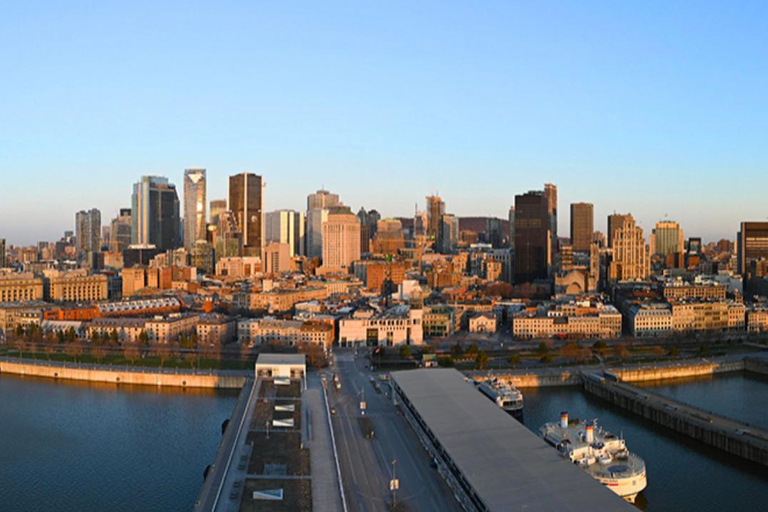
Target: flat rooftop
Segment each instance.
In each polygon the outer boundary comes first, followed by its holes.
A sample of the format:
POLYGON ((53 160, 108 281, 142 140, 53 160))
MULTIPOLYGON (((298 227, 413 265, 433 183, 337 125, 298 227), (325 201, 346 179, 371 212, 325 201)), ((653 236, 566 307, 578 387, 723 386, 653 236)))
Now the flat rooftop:
POLYGON ((631 505, 562 457, 541 439, 477 391, 458 371, 451 369, 422 369, 418 370, 392 372, 392 378, 416 410, 466 479, 489 510, 500 511, 519 510, 523 507, 535 510, 582 511, 586 510, 623 511, 632 510, 631 505))

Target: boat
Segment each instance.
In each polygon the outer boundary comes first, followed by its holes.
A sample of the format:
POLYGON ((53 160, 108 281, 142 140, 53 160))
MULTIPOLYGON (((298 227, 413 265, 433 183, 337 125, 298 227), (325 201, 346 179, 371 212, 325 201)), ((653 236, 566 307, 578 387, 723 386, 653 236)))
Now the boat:
POLYGON ((570 420, 567 412, 562 412, 559 423, 547 423, 540 428, 539 434, 547 443, 556 449, 561 456, 568 459, 618 495, 634 504, 637 495, 647 487, 647 477, 645 463, 639 456, 628 451, 624 440, 602 429, 595 419, 590 423, 576 419, 570 420))
POLYGON ((475 381, 475 385, 483 394, 494 402, 505 411, 522 422, 523 414, 523 395, 515 386, 510 383, 502 381, 496 378, 479 381, 475 381))

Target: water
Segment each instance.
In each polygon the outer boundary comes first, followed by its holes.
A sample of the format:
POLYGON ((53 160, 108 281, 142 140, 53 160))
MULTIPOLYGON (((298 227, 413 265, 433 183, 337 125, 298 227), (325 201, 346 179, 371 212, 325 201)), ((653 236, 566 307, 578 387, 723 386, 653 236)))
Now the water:
POLYGON ((19 512, 58 510, 65 511, 191 511, 202 484, 204 468, 212 462, 221 437, 221 423, 230 416, 237 398, 236 391, 163 390, 150 387, 68 383, 64 384, 48 380, 2 375, 0 379, 0 511, 19 512))
MULTIPOLYGON (((523 389, 525 400, 525 425, 536 433, 543 423, 557 421, 561 411, 568 411, 571 418, 590 419, 596 418, 605 429, 617 435, 624 434, 629 449, 645 459, 648 474, 648 487, 638 498, 637 507, 649 511, 747 511, 768 509, 768 470, 764 467, 721 452, 656 425, 594 397, 584 394, 579 387, 559 388, 523 389)), ((757 424, 765 422, 765 405, 749 408, 768 400, 768 382, 762 379, 746 378, 738 374, 662 385, 654 390, 680 399, 689 398, 691 403, 735 417, 742 415, 744 420, 757 424)))

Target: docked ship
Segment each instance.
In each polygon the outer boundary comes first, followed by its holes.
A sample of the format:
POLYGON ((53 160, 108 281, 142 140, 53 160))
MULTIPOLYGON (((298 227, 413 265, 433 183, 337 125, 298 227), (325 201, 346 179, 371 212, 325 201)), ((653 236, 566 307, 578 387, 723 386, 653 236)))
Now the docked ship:
POLYGON ((505 411, 522 422, 523 414, 523 395, 515 386, 509 383, 503 382, 495 378, 482 381, 475 381, 475 384, 481 393, 482 393, 494 402, 505 411))
POLYGON ((540 428, 539 432, 545 441, 556 449, 561 455, 580 467, 598 481, 629 502, 634 503, 636 497, 647 485, 646 467, 644 461, 638 456, 628 451, 624 440, 604 430, 596 424, 596 420, 590 424, 576 420, 569 421, 568 412, 562 412, 559 423, 547 423, 540 428))

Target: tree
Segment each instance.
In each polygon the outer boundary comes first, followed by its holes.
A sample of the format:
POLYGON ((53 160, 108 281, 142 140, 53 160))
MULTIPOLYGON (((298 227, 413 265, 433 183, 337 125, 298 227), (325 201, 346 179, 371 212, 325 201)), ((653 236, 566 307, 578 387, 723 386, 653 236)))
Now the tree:
POLYGON ((412 353, 411 349, 409 345, 405 344, 401 345, 399 350, 399 354, 401 358, 408 359, 411 357, 412 353))
POLYGON ((140 358, 140 352, 139 345, 133 341, 129 341, 123 344, 123 354, 126 359, 130 361, 132 365, 134 364, 136 359, 140 358))
POLYGON ((106 354, 106 350, 105 345, 101 342, 95 343, 91 346, 91 353, 96 360, 100 364, 102 360, 106 354))
POLYGON ((489 360, 488 356, 484 350, 478 350, 475 360, 475 364, 476 368, 482 370, 486 368, 488 364, 489 360))
POLYGON ((159 343, 155 343, 150 346, 150 354, 153 356, 158 358, 160 363, 160 367, 163 367, 164 363, 169 359, 170 353, 169 347, 165 344, 159 343))
POLYGON ((67 330, 66 337, 66 341, 67 343, 71 343, 75 341, 77 336, 76 335, 75 328, 71 327, 67 330))
POLYGON ((116 329, 113 329, 110 334, 110 341, 112 346, 117 346, 119 341, 119 337, 116 329))
POLYGON ((511 354, 507 359, 507 361, 510 365, 515 366, 521 364, 522 360, 521 356, 518 354, 511 354))
POLYGON ((675 346, 670 346, 667 352, 668 355, 672 357, 675 357, 679 355, 679 349, 675 346))
POLYGON ((550 343, 546 342, 547 341, 544 341, 540 342, 537 349, 537 353, 542 356, 548 354, 550 349, 550 343))
POLYGON ((66 344, 65 349, 65 354, 73 358, 76 363, 78 362, 78 358, 83 352, 83 347, 80 341, 76 340, 76 341, 66 344))
POLYGON ((579 344, 575 342, 568 342, 563 348, 561 352, 562 356, 567 359, 578 360, 581 356, 581 350, 579 344))
POLYGON ((553 357, 551 354, 547 353, 548 354, 543 354, 540 359, 540 362, 545 363, 550 363, 553 361, 553 357))
POLYGON ((626 358, 630 356, 630 352, 626 344, 622 343, 618 343, 614 348, 615 355, 620 358, 626 358))
POLYGON ((466 351, 466 355, 472 357, 476 356, 479 352, 479 348, 477 344, 474 343, 470 345, 466 351))
POLYGON ((451 354, 455 357, 459 358, 463 356, 464 355, 464 351, 460 344, 457 341, 451 348, 451 354))
POLYGON ((454 366, 454 362, 452 357, 450 356, 442 356, 438 358, 438 364, 442 367, 452 367, 454 366))

